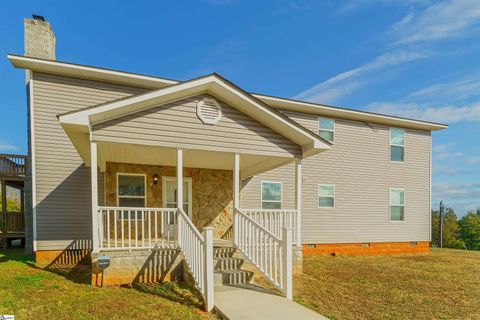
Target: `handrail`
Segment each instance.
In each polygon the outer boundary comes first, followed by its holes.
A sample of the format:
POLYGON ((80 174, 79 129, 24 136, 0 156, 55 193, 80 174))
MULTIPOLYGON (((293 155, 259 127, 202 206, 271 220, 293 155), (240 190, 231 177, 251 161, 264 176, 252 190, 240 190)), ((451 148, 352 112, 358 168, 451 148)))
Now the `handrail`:
POLYGON ((298 222, 298 210, 294 209, 249 209, 241 208, 242 212, 254 220, 254 221, 273 233, 281 239, 282 237, 282 231, 284 227, 293 228, 293 243, 298 245, 300 242, 300 232, 298 222))
POLYGON ((251 262, 259 269, 274 286, 281 290, 288 299, 292 299, 292 229, 284 226, 281 238, 271 232, 244 213, 241 209, 235 208, 234 223, 234 243, 237 247, 246 257, 251 262))
POLYGON ((205 307, 207 311, 212 310, 214 305, 213 286, 213 228, 209 227, 205 228, 203 237, 182 208, 178 208, 177 212, 178 216, 178 243, 179 247, 182 252, 188 267, 197 287, 205 301, 205 307))

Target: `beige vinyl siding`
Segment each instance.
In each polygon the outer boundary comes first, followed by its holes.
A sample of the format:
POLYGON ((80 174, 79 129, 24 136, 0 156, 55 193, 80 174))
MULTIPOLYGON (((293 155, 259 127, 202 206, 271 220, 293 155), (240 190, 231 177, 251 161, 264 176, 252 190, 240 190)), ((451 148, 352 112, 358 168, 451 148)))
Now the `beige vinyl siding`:
MULTIPOLYGON (((56 116, 60 114, 103 103, 134 94, 144 92, 144 89, 129 88, 125 86, 44 74, 34 73, 33 78, 33 90, 35 146, 34 145, 35 158, 37 213, 37 250, 50 250, 61 249, 75 241, 91 238, 91 202, 90 169, 83 166, 83 162, 59 123, 56 116)), ((99 185, 103 183, 103 173, 99 178, 99 185)), ((104 196, 100 192, 99 200, 100 204, 104 196)))
POLYGON ((302 154, 299 146, 254 119, 234 108, 218 100, 222 107, 222 118, 214 125, 204 124, 198 117, 196 111, 196 104, 206 96, 201 95, 171 103, 151 108, 132 114, 104 122, 93 126, 93 140, 100 141, 117 142, 157 146, 189 148, 199 150, 230 152, 274 156, 293 157, 302 154))
MULTIPOLYGON (((389 127, 345 120, 335 119, 335 142, 330 150, 303 160, 302 215, 302 243, 339 243, 389 241, 430 241, 430 159, 431 137, 430 132, 405 129, 405 162, 390 162, 389 127), (389 192, 390 188, 405 188, 405 222, 389 222, 389 192), (335 208, 318 208, 318 184, 328 184, 335 185, 335 208)), ((291 164, 288 169, 283 167, 255 177, 244 184, 242 192, 242 207, 260 206, 260 180, 284 181, 283 188, 287 188, 289 183, 293 186, 294 168, 291 164)), ((288 116, 312 131, 317 131, 317 116, 290 112, 285 112, 288 116)), ((293 204, 294 188, 289 192, 283 192, 283 202, 293 204)))

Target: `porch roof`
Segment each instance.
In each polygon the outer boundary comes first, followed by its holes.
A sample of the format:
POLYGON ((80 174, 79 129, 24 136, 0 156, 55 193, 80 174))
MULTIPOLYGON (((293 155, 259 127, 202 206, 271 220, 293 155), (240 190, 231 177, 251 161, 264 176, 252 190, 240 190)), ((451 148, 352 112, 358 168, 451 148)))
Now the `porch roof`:
POLYGON ((83 153, 89 150, 86 144, 92 125, 98 124, 113 119, 129 114, 136 113, 146 109, 163 105, 185 98, 206 93, 218 98, 275 131, 301 147, 303 158, 325 150, 329 149, 331 144, 321 138, 316 134, 303 127, 225 79, 217 74, 209 75, 183 82, 143 94, 136 95, 57 116, 60 122, 84 160, 88 158, 83 153))

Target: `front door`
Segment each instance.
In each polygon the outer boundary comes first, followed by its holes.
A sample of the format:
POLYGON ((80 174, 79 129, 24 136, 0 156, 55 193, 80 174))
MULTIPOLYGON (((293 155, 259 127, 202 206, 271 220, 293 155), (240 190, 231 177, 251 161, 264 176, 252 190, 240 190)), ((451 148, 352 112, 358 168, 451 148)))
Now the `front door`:
MULTIPOLYGON (((177 208, 177 181, 176 177, 162 177, 162 191, 163 203, 164 207, 171 208, 177 208)), ((188 216, 192 219, 192 178, 183 178, 183 209, 188 216)))

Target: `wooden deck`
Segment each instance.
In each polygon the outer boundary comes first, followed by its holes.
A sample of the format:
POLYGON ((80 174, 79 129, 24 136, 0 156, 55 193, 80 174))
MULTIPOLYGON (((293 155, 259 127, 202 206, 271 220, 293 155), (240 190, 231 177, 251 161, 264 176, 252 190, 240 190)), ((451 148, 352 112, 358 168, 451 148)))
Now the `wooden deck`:
POLYGON ((1 195, 0 234, 0 242, 4 248, 8 246, 11 240, 25 238, 25 226, 24 203, 24 180, 28 170, 27 164, 28 157, 24 155, 4 154, 0 154, 0 191, 1 195), (8 201, 7 186, 13 193, 15 189, 18 197, 14 201, 15 205, 14 208, 8 206, 8 201))

